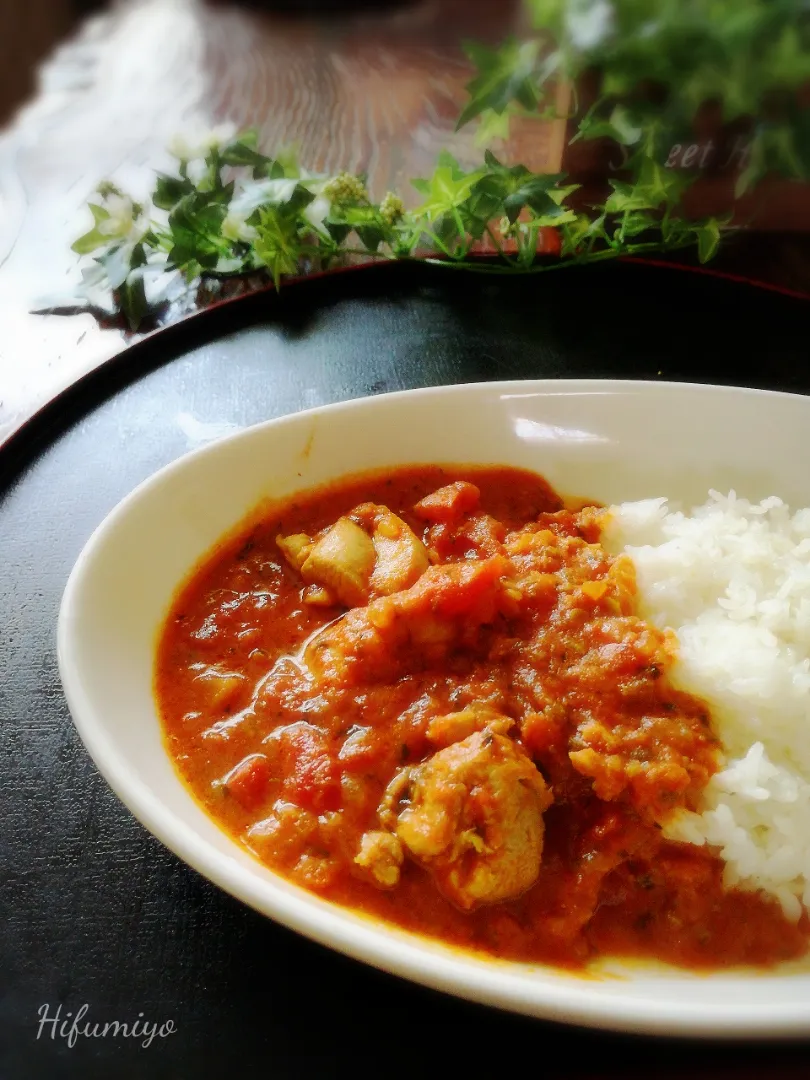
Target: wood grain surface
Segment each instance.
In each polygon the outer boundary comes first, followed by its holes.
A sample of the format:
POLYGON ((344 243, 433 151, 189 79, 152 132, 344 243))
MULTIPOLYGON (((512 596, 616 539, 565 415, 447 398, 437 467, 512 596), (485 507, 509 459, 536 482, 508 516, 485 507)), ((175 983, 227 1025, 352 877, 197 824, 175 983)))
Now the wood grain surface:
MULTIPOLYGON (((758 382, 806 392, 801 313, 779 296, 745 335, 746 296, 726 290, 712 320, 703 325, 690 308, 700 284, 681 291, 681 313, 670 317, 655 284, 647 286, 650 341, 633 326, 626 341, 601 334, 625 294, 619 278, 595 288, 605 322, 578 322, 578 308, 560 281, 550 310, 551 344, 535 339, 506 308, 502 285, 462 287, 448 300, 411 285, 365 308, 343 278, 333 305, 321 289, 322 321, 293 293, 279 320, 238 332, 229 346, 203 345, 80 422, 62 448, 18 485, 9 473, 0 529, 2 759, 18 781, 0 787, 5 823, 1 889, 10 900, 0 934, 0 1052, 13 1020, 17 1030, 8 1078, 187 1076, 221 1075, 233 1067, 232 1044, 218 1039, 217 1024, 279 1077, 337 1076, 327 1041, 344 1046, 352 1011, 344 1000, 320 1043, 306 1023, 307 1009, 343 999, 348 985, 378 1031, 400 1030, 403 1017, 418 1016, 426 1039, 461 1031, 460 1050, 441 1059, 442 1069, 472 1076, 529 1056, 554 1039, 564 1065, 550 1076, 797 1079, 810 1075, 807 1046, 739 1049, 620 1040, 497 1015, 434 996, 334 956, 261 919, 182 867, 131 819, 93 770, 66 714, 53 652, 53 627, 66 574, 86 537, 115 501, 147 474, 185 450, 176 414, 190 408, 200 422, 244 424, 287 410, 402 386, 504 375, 549 374, 634 374, 636 352, 660 347, 665 376, 748 381, 727 345, 727 325, 758 382), (110 1053, 31 1057, 27 1025, 45 990, 53 1003, 90 995, 108 1020, 138 1007, 178 1008, 186 1039, 161 1066, 145 1055, 120 1068, 110 1053), (284 994, 267 981, 268 957, 285 967, 284 994), (769 350, 770 326, 791 327, 784 349, 769 350), (553 343, 563 326, 573 326, 569 352, 553 343), (358 374, 357 341, 363 349, 369 377, 358 374), (403 1011, 397 1019, 387 1013, 392 994, 403 1011), (393 333, 397 347, 384 354, 380 343, 393 333), (497 1046, 485 1037, 497 1025, 497 1046)), ((294 4, 128 0, 88 19, 40 68, 32 95, 0 137, 0 441, 57 392, 127 346, 121 330, 101 328, 89 314, 66 317, 30 315, 41 299, 66 293, 79 274, 68 245, 85 226, 85 201, 103 177, 143 194, 155 170, 170 166, 166 142, 184 128, 226 120, 259 127, 268 146, 295 142, 309 167, 367 169, 375 193, 427 172, 443 146, 471 165, 480 154, 470 131, 453 131, 470 71, 461 46, 466 37, 492 41, 523 26, 518 0, 415 0, 393 4, 294 4)), ((718 268, 753 275, 800 293, 810 291, 810 244, 805 236, 760 237, 730 250, 718 268)), ((561 127, 526 121, 498 151, 540 169, 557 167, 562 149, 561 127)), ((0 1, 0 34, 7 26, 31 59, 42 54, 43 0, 0 1)), ((68 30, 66 8, 47 7, 51 38, 68 30)), ((404 1056, 385 1069, 391 1077, 429 1068, 404 1056)), ((514 283, 524 312, 533 308, 529 284, 514 283)), ((49 420, 59 427, 62 403, 49 420)))
MULTIPOLYGON (((200 0, 129 0, 87 21, 41 68, 37 93, 0 137, 0 430, 0 439, 59 389, 125 346, 121 331, 100 328, 88 313, 69 318, 29 314, 41 301, 68 293, 78 278, 77 260, 68 247, 85 226, 86 201, 101 178, 113 178, 136 193, 146 193, 155 170, 171 165, 165 146, 177 131, 230 119, 240 126, 257 125, 268 147, 295 143, 308 167, 368 169, 372 191, 381 193, 429 171, 443 146, 471 165, 480 155, 471 130, 453 131, 471 71, 461 45, 467 37, 491 42, 521 28, 522 6, 514 0, 417 0, 398 4, 334 5, 330 14, 304 3, 295 11, 273 12, 274 4, 204 3, 200 0)), ((529 121, 515 127, 513 151, 538 168, 560 163, 562 126, 529 121)))
MULTIPOLYGON (((469 166, 481 159, 472 128, 454 131, 471 70, 461 45, 468 38, 492 42, 525 29, 521 0, 294 0, 244 0, 122 0, 88 19, 39 68, 35 92, 0 136, 0 442, 55 393, 124 348, 128 341, 120 329, 101 327, 91 315, 34 315, 31 311, 70 294, 79 280, 78 259, 68 248, 89 222, 85 204, 101 179, 112 178, 138 196, 149 192, 154 171, 173 165, 165 146, 176 132, 226 120, 258 127, 268 148, 295 143, 308 167, 366 169, 375 194, 394 186, 407 193, 410 178, 427 174, 444 146, 469 166)), ((721 256, 715 267, 810 294, 810 233, 739 242, 721 256)), ((6 53, 30 60, 45 48, 45 28, 51 40, 65 32, 70 21, 64 0, 0 0, 0 37, 6 53)), ((493 144, 495 152, 539 170, 559 168, 565 137, 564 124, 525 120, 513 125, 508 146, 493 144)), ((794 185, 769 197, 770 225, 810 225, 810 200, 794 185)), ((0 65, 0 76, 9 79, 26 65, 0 65)), ((73 9, 94 7, 94 0, 73 0, 73 9)))

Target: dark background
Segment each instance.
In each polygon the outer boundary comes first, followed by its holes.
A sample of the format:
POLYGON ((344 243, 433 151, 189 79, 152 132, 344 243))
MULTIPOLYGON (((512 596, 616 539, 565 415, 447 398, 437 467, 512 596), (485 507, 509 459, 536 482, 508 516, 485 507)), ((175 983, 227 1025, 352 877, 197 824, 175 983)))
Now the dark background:
POLYGON ((231 1074, 279 1080, 339 1076, 481 1076, 493 1069, 541 1077, 794 1078, 810 1076, 810 1043, 733 1045, 635 1038, 575 1030, 467 1004, 364 967, 283 929, 219 891, 169 853, 130 816, 98 775, 74 730, 60 687, 55 654, 55 622, 67 574, 94 526, 143 478, 190 448, 177 420, 183 411, 206 423, 251 423, 317 404, 414 386, 521 377, 608 376, 723 382, 809 391, 805 302, 693 274, 625 265, 579 272, 575 290, 567 273, 507 282, 450 271, 395 267, 291 286, 214 310, 138 345, 77 386, 23 429, 0 454, 0 1080, 187 1080, 216 1080, 231 1074), (143 1049, 132 1039, 80 1040, 75 1047, 37 1036, 39 1008, 74 1012, 86 1003, 93 1021, 175 1021, 176 1033, 143 1049))

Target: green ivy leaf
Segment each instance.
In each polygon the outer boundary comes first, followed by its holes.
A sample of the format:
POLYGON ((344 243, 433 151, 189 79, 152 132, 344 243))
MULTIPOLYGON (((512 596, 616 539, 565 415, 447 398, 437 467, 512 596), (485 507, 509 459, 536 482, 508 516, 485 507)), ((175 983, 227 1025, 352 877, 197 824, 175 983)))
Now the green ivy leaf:
POLYGON ((573 187, 562 193, 552 194, 562 178, 559 174, 535 174, 522 165, 510 167, 504 166, 491 151, 487 151, 484 158, 488 173, 475 183, 474 195, 488 197, 492 210, 489 216, 495 216, 494 202, 500 204, 500 214, 507 216, 510 222, 516 221, 523 209, 528 206, 535 214, 553 214, 561 201, 573 187))
POLYGON ((558 227, 564 224, 576 221, 579 215, 574 210, 554 204, 550 210, 544 213, 532 216, 526 224, 538 227, 558 227))
POLYGON ((537 28, 552 31, 558 39, 562 37, 565 21, 570 5, 570 0, 527 0, 527 6, 532 16, 533 25, 537 28))
POLYGON ((271 158, 237 144, 224 152, 222 156, 223 163, 234 167, 246 166, 251 168, 253 179, 270 178, 275 178, 283 175, 283 167, 280 166, 271 158))
POLYGON ((414 187, 427 198, 417 212, 432 222, 445 213, 459 207, 470 195, 475 184, 483 175, 481 170, 465 173, 451 155, 445 153, 439 157, 439 163, 430 180, 420 180, 412 181, 414 187))
POLYGON ((192 247, 184 247, 181 243, 171 247, 167 259, 167 265, 178 269, 189 284, 196 280, 203 270, 216 270, 219 260, 217 254, 209 255, 201 254, 202 263, 196 259, 196 249, 192 247))
POLYGON ((169 225, 173 232, 185 231, 204 240, 212 241, 219 236, 222 223, 226 214, 226 208, 217 200, 212 201, 206 198, 204 194, 193 193, 183 198, 169 217, 169 225))
POLYGON ((367 225, 358 226, 356 230, 358 237, 367 250, 371 252, 376 252, 385 238, 385 233, 380 225, 375 223, 367 225))
POLYGON ((89 203, 88 207, 92 215, 95 225, 97 226, 102 222, 110 218, 110 213, 106 208, 97 204, 89 203))
MULTIPOLYGON (((810 53, 808 49, 807 33, 802 34, 794 21, 782 27, 781 31, 769 48, 765 60, 772 74, 772 84, 774 88, 783 86, 789 89, 801 86, 810 79, 810 53)), ((806 21, 804 25, 806 32, 806 21)))
POLYGON ((263 207, 259 209, 256 225, 257 237, 253 244, 254 253, 258 264, 267 268, 277 289, 279 288, 282 275, 297 273, 299 268, 300 248, 296 220, 289 212, 286 206, 278 207, 263 207))
POLYGON ((463 223, 468 233, 476 240, 480 240, 486 232, 487 227, 492 220, 501 216, 503 201, 499 195, 491 193, 484 189, 479 189, 477 184, 475 189, 470 196, 458 209, 463 223))
POLYGON ((130 258, 130 266, 134 269, 139 268, 145 265, 147 261, 146 251, 143 242, 134 245, 130 258))
POLYGON ((739 197, 754 188, 758 182, 770 174, 780 175, 787 178, 807 181, 810 177, 810 119, 806 114, 810 110, 797 108, 790 125, 760 122, 757 126, 751 142, 749 160, 737 180, 735 195, 739 197))
POLYGON ((103 247, 107 247, 113 242, 112 238, 99 230, 98 225, 110 218, 110 213, 105 207, 94 203, 87 204, 93 218, 94 228, 81 236, 71 245, 71 250, 80 255, 89 254, 103 247))
POLYGON ((648 155, 641 152, 630 161, 636 166, 638 176, 634 183, 610 179, 609 183, 614 190, 605 203, 606 213, 622 213, 633 210, 656 209, 665 204, 674 207, 680 202, 684 190, 692 181, 690 177, 673 169, 669 169, 648 155))
POLYGON ((571 194, 581 188, 581 184, 564 185, 557 183, 554 186, 549 188, 547 192, 549 198, 558 206, 571 194))
POLYGON ((100 233, 98 229, 94 228, 81 236, 71 246, 71 250, 80 255, 86 255, 110 244, 110 237, 100 233))
POLYGON ((131 330, 136 331, 146 315, 148 310, 143 277, 141 273, 137 272, 129 275, 118 291, 118 299, 121 310, 126 317, 131 330))
POLYGON ((721 238, 720 224, 716 218, 712 217, 692 229, 697 237, 699 261, 706 264, 716 254, 721 238))
POLYGON ((474 42, 465 44, 465 50, 478 69, 478 74, 468 85, 470 100, 458 119, 457 130, 486 110, 502 113, 512 101, 517 101, 530 110, 536 107, 538 98, 534 77, 536 71, 539 53, 539 41, 521 41, 511 38, 498 49, 493 50, 474 42))
POLYGON ((660 228, 660 220, 654 213, 647 210, 638 210, 628 212, 621 216, 618 224, 613 233, 613 242, 623 244, 626 240, 640 235, 653 229, 660 228))
POLYGON ((299 184, 295 188, 290 197, 281 207, 285 215, 291 217, 300 215, 303 210, 314 201, 315 197, 308 189, 299 184))
POLYGON ((298 147, 294 145, 279 150, 275 155, 275 163, 270 179, 283 178, 297 179, 301 177, 301 169, 298 158, 298 147))
POLYGON ((328 220, 345 225, 348 229, 357 231, 361 228, 378 227, 382 224, 378 209, 373 206, 332 206, 328 220))
POLYGON ((584 214, 577 214, 573 221, 564 224, 561 229, 561 256, 572 256, 576 255, 590 225, 590 219, 584 214))
POLYGON ((484 109, 480 114, 478 127, 475 136, 475 144, 480 147, 485 147, 497 140, 508 140, 510 131, 511 109, 508 108, 499 113, 493 109, 484 109))
POLYGON ((342 245, 352 230, 351 226, 342 222, 330 220, 328 217, 325 223, 328 231, 334 242, 338 245, 342 245))
POLYGON ((605 211, 611 214, 637 210, 653 209, 660 205, 661 199, 655 201, 646 189, 641 189, 631 183, 610 179, 609 183, 614 190, 605 203, 605 211))
POLYGON ((603 213, 593 220, 584 212, 576 213, 573 220, 561 224, 561 255, 566 256, 579 256, 582 248, 590 245, 598 240, 609 241, 605 227, 605 214, 603 213))
POLYGON ((523 208, 527 206, 537 214, 553 214, 560 209, 555 201, 549 196, 549 189, 553 186, 554 178, 534 176, 526 179, 515 191, 510 193, 504 201, 504 209, 510 221, 515 221, 523 208))
POLYGON ((169 254, 169 263, 182 269, 189 268, 193 262, 203 268, 214 269, 221 254, 229 247, 221 234, 222 224, 227 213, 227 205, 202 193, 195 192, 182 198, 169 216, 169 225, 172 247, 169 254))
MULTIPOLYGON (((433 229, 434 234, 451 254, 458 253, 459 243, 466 252, 465 234, 459 227, 459 222, 456 215, 451 213, 445 213, 434 222, 433 229)), ((457 216, 461 219, 461 213, 457 216)), ((464 223, 462 218, 462 227, 464 223)))
POLYGON ((154 205, 165 210, 172 210, 183 197, 194 192, 194 186, 190 180, 158 173, 155 190, 152 197, 154 205))
POLYGON ((621 106, 616 106, 608 118, 599 117, 596 111, 592 109, 582 120, 576 133, 571 140, 572 143, 582 140, 592 140, 597 138, 608 137, 623 146, 630 146, 636 144, 642 136, 643 130, 642 125, 634 121, 628 110, 621 106))

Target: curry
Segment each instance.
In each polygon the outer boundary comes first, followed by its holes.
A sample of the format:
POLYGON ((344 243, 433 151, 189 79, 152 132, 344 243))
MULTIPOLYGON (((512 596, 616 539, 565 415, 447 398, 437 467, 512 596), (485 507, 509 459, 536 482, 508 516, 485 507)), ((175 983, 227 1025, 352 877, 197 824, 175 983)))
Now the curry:
POLYGON ((740 964, 769 965, 799 956, 807 949, 807 920, 792 925, 771 898, 723 886, 723 862, 711 851, 667 841, 660 828, 676 807, 694 808, 718 761, 718 747, 704 702, 673 689, 669 678, 676 642, 637 617, 633 564, 601 549, 599 507, 570 508, 537 474, 506 468, 451 470, 421 466, 358 477, 277 504, 211 553, 174 599, 159 643, 155 686, 169 751, 187 785, 211 817, 267 866, 327 899, 451 944, 503 958, 578 967, 599 956, 654 957, 697 970, 740 964))

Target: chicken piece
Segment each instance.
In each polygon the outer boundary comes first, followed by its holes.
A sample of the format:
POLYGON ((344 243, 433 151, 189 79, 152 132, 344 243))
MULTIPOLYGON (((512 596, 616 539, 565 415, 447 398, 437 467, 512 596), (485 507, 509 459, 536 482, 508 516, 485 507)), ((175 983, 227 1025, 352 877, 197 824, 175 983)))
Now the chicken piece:
POLYGON ((463 740, 470 735, 487 727, 498 734, 506 734, 514 725, 514 720, 499 713, 489 705, 478 702, 474 702, 466 708, 456 712, 434 717, 429 723, 427 729, 427 739, 435 746, 442 748, 463 740))
POLYGON ((360 606, 372 598, 400 591, 413 585, 430 564, 426 548, 405 522, 384 506, 368 503, 357 507, 350 515, 341 517, 317 539, 301 533, 277 538, 278 546, 287 560, 310 586, 318 586, 322 591, 309 590, 304 598, 306 602, 323 605, 338 602, 350 607, 360 606))
POLYGON ((371 579, 371 590, 373 595, 389 595, 412 586, 430 566, 427 550, 422 542, 402 520, 388 510, 376 522, 372 538, 377 557, 377 561, 371 579))
POLYGON ((385 506, 372 503, 358 505, 352 512, 351 517, 369 533, 375 550, 376 561, 370 582, 369 595, 373 597, 392 594, 412 586, 429 566, 427 550, 422 542, 404 521, 385 506))
POLYGON ((302 596, 303 602, 311 606, 318 607, 331 607, 338 603, 337 597, 329 590, 322 585, 310 584, 304 589, 302 596))
MULTIPOLYGON (((300 573, 310 554, 315 545, 315 541, 308 534, 292 534, 288 537, 276 536, 276 543, 289 564, 300 573)), ((321 584, 311 583, 304 589, 302 598, 305 603, 314 606, 332 606, 338 603, 337 596, 331 591, 321 584)))
POLYGON ((544 836, 543 813, 553 800, 550 790, 529 757, 514 742, 491 725, 436 753, 421 765, 402 771, 389 786, 380 811, 381 822, 389 827, 411 855, 431 872, 440 891, 462 910, 469 911, 483 904, 496 903, 519 896, 535 882, 541 865, 544 836), (402 806, 403 794, 408 801, 402 806))
POLYGON ((314 544, 300 567, 300 573, 306 583, 323 586, 345 605, 349 607, 365 603, 368 595, 369 583, 376 559, 374 545, 363 529, 348 517, 341 517, 314 544))
POLYGON ((309 535, 301 533, 285 537, 277 536, 276 542, 283 555, 293 568, 300 572, 302 566, 307 559, 314 545, 314 541, 309 535))
POLYGON ((401 843, 395 835, 380 829, 366 832, 361 839, 360 850, 354 860, 355 864, 367 872, 378 887, 390 889, 399 884, 401 864, 405 861, 401 843))
POLYGON ((328 626, 308 644, 303 657, 304 663, 315 676, 335 683, 348 683, 359 673, 363 679, 395 678, 402 670, 420 663, 440 662, 454 644, 465 643, 474 645, 481 627, 491 623, 515 602, 503 579, 510 569, 510 563, 501 557, 487 560, 430 567, 410 589, 374 600, 367 607, 354 609, 328 626))

